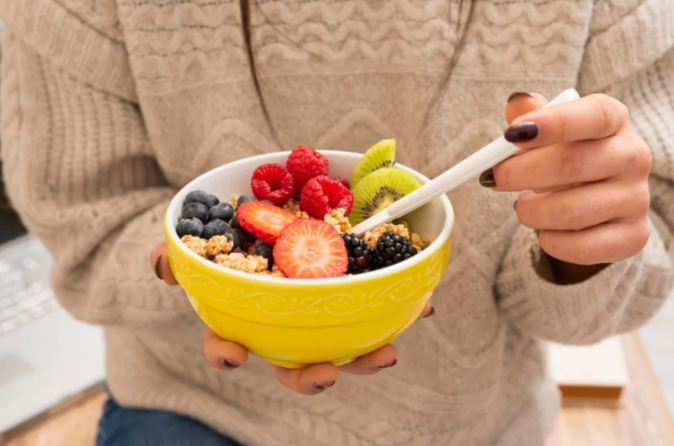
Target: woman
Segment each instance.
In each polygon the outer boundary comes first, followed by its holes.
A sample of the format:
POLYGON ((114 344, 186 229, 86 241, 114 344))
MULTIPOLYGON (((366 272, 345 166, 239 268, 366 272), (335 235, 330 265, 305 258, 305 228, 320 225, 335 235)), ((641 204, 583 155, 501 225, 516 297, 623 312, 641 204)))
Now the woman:
POLYGON ((0 15, 9 27, 2 78, 3 158, 9 194, 26 224, 55 255, 54 287, 63 305, 78 318, 107 327, 109 401, 101 423, 99 445, 495 445, 541 445, 553 425, 560 399, 545 369, 544 340, 583 345, 639 327, 655 313, 672 287, 671 232, 674 228, 674 6, 665 0, 557 0, 301 1, 163 0, 7 0, 0 2, 0 15), (164 286, 147 267, 147 253, 160 278, 175 284, 161 246, 163 212, 175 191, 199 174, 233 160, 305 144, 322 149, 362 151, 381 138, 397 137, 400 162, 433 177, 502 133, 508 120, 507 138, 529 150, 449 194, 457 214, 453 261, 426 314, 435 316, 417 323, 395 343, 340 369, 321 364, 297 372, 269 366, 236 345, 206 332, 179 287, 164 286), (546 100, 569 87, 577 87, 586 98, 574 104, 539 110, 546 100), (503 101, 514 91, 538 92, 512 94, 503 120, 503 101))

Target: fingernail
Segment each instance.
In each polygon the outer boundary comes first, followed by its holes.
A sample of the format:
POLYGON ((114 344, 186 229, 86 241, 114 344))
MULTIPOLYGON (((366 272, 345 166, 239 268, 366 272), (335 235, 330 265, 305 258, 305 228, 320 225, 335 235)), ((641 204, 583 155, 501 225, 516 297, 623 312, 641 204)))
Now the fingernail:
POLYGON ((315 388, 319 390, 323 390, 326 388, 323 385, 317 384, 316 383, 315 388))
POLYGON ((491 168, 481 174, 479 178, 479 181, 482 186, 488 188, 492 188, 496 186, 493 167, 491 168))
POLYGON ((506 140, 512 143, 518 143, 523 142, 530 141, 537 137, 539 132, 537 124, 533 122, 523 122, 518 124, 511 126, 505 131, 504 136, 506 140))
POLYGON ((160 265, 163 254, 160 254, 155 261, 153 269, 155 274, 159 280, 163 280, 163 278, 159 267, 160 265))
POLYGON ((533 94, 532 96, 531 94, 526 92, 516 91, 517 92, 514 92, 508 97, 507 101, 508 103, 514 99, 516 97, 521 96, 525 96, 531 98, 533 98, 533 94))
POLYGON ((239 366, 240 365, 227 361, 226 359, 222 359, 221 362, 225 367, 232 369, 238 368, 239 366))
POLYGON ((424 318, 429 318, 433 316, 436 312, 434 307, 431 307, 431 310, 428 315, 424 316, 424 318))
POLYGON ((513 209, 516 211, 517 211, 517 207, 518 199, 514 201, 513 205, 513 209))
POLYGON ((396 365, 397 363, 397 357, 392 363, 379 366, 378 368, 382 369, 389 368, 390 368, 396 365))

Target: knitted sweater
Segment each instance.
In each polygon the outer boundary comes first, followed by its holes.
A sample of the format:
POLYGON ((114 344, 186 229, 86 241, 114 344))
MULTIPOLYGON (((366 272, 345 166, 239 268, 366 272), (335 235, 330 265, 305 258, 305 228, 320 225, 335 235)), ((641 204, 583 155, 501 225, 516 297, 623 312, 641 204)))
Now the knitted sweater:
POLYGON ((471 22, 456 0, 250 0, 251 65, 239 0, 0 0, 0 15, 9 28, 2 66, 2 153, 9 194, 25 223, 55 255, 53 286, 61 302, 77 318, 106 326, 108 385, 123 406, 170 410, 194 417, 250 446, 461 445, 540 446, 553 425, 559 404, 558 394, 546 371, 545 340, 584 345, 639 327, 656 312, 671 288, 674 209, 674 4, 669 0, 477 0, 471 22), (537 91, 549 97, 574 86, 583 93, 606 92, 628 104, 634 125, 653 150, 651 238, 646 248, 636 257, 616 263, 581 284, 557 286, 533 232, 519 224, 512 207, 516 194, 495 193, 472 182, 449 194, 456 211, 453 257, 448 272, 432 298, 438 315, 415 324, 395 342, 400 352, 398 366, 371 377, 343 375, 335 387, 312 399, 281 387, 263 361, 253 358, 243 369, 227 374, 211 368, 202 355, 203 327, 181 289, 168 287, 155 278, 146 261, 151 248, 162 240, 162 214, 176 190, 204 171, 241 158, 307 144, 321 149, 361 151, 382 138, 398 138, 400 162, 433 177, 499 135, 505 127, 504 100, 513 91, 537 91), (464 29, 468 34, 447 88, 439 88, 464 29), (438 101, 421 132, 427 108, 436 96, 438 101))

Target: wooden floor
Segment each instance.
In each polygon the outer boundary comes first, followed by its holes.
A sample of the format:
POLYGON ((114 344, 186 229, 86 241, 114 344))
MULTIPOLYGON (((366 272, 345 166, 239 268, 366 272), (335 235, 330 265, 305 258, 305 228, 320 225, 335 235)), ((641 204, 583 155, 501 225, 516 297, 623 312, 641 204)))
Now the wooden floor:
MULTIPOLYGON (((674 446, 674 424, 668 412, 647 358, 637 335, 630 335, 622 339, 628 363, 631 383, 624 396, 622 408, 597 407, 592 405, 564 407, 555 429, 546 446, 674 446)), ((106 396, 102 389, 98 389, 47 414, 36 422, 14 433, 4 441, 0 440, 0 446, 93 446, 95 442, 96 428, 106 396)))

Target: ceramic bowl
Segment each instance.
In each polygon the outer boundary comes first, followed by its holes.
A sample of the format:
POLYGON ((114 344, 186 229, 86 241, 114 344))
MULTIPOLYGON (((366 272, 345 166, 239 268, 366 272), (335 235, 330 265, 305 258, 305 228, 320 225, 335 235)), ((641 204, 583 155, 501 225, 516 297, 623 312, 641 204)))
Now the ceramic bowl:
MULTIPOLYGON (((175 230, 185 197, 190 191, 203 190, 215 195, 225 202, 235 195, 250 194, 250 179, 256 167, 268 163, 284 164, 290 152, 277 152, 236 161, 207 172, 186 185, 173 199, 168 208, 165 219, 165 229, 170 263, 175 276, 201 319, 222 338, 239 343, 255 354, 272 363, 291 368, 297 368, 316 363, 330 362, 338 366, 385 345, 405 331, 419 316, 445 272, 449 261, 454 214, 449 201, 444 195, 404 218, 414 231, 433 242, 424 251, 405 262, 373 272, 330 279, 293 279, 258 276, 227 269, 199 256, 184 246, 175 230)), ((362 155, 348 152, 321 151, 330 161, 330 175, 350 178, 352 170, 362 155)), ((423 183, 430 180, 407 167, 396 166, 413 174, 423 183)))

